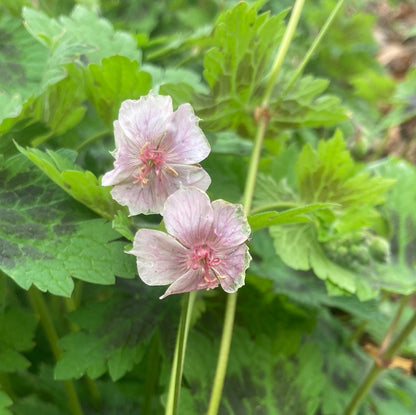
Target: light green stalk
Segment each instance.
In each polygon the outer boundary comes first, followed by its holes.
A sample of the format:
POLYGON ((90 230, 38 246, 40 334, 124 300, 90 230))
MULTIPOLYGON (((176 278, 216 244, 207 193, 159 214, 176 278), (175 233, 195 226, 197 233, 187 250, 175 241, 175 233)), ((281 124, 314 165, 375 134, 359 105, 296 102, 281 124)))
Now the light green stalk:
POLYGON ((183 305, 175 348, 174 357, 172 365, 171 375, 169 387, 167 404, 165 411, 165 415, 176 415, 178 410, 180 391, 182 380, 183 367, 186 350, 187 339, 189 330, 193 307, 195 302, 196 294, 196 290, 185 295, 185 301, 183 305))
MULTIPOLYGON (((250 213, 251 209, 259 163, 264 139, 268 123, 268 107, 275 82, 281 68, 288 49, 293 37, 304 4, 304 0, 297 0, 294 6, 287 28, 283 37, 282 42, 275 58, 262 102, 261 114, 259 118, 257 131, 251 156, 248 171, 243 198, 243 206, 247 215, 250 213)), ((227 299, 224 321, 222 336, 214 381, 209 404, 207 415, 217 415, 220 403, 228 361, 235 315, 237 299, 237 293, 228 294, 227 299)))

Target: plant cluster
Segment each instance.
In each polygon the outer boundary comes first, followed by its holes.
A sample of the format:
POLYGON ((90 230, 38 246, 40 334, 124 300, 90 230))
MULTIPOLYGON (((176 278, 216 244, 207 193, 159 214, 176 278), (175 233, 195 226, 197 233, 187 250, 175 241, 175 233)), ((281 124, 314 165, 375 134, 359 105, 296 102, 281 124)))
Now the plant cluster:
POLYGON ((2 1, 0 10, 0 415, 102 414, 346 415, 413 415, 416 404, 416 380, 413 375, 416 352, 414 297, 416 290, 416 171, 410 151, 415 142, 416 68, 409 67, 399 80, 376 60, 374 2, 357 0, 344 4, 344 0, 231 2, 207 1, 116 2, 109 0, 39 0, 2 1), (390 154, 393 134, 402 134, 407 150, 390 154))

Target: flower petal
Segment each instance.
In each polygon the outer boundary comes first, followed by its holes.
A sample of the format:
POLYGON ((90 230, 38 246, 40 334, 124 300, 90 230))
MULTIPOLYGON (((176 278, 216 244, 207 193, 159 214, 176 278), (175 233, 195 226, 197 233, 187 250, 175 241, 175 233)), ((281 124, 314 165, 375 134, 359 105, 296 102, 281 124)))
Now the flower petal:
POLYGON ((147 229, 140 229, 135 236, 133 244, 133 249, 127 253, 137 256, 137 265, 139 276, 147 285, 163 285, 171 283, 179 278, 187 272, 186 264, 187 256, 187 250, 171 236, 159 231, 147 229))
POLYGON ((181 104, 173 114, 166 136, 161 143, 161 148, 167 152, 168 156, 167 161, 172 163, 193 164, 200 162, 208 156, 210 152, 210 145, 202 131, 198 126, 199 118, 195 116, 194 112, 190 104, 181 104))
POLYGON ((214 268, 221 278, 220 281, 222 287, 227 293, 232 293, 245 284, 245 272, 248 267, 251 260, 251 255, 250 255, 246 244, 242 244, 236 248, 225 251, 219 257, 221 260, 219 264, 214 268))
POLYGON ((249 225, 242 205, 238 204, 232 204, 221 199, 212 202, 212 206, 214 214, 214 219, 212 233, 210 236, 210 240, 217 248, 226 247, 231 247, 239 245, 247 240, 251 232, 250 226, 249 225))
POLYGON ((204 191, 208 188, 211 183, 211 179, 207 172, 199 165, 193 165, 171 164, 164 170, 164 174, 170 179, 169 181, 170 185, 175 186, 175 189, 170 190, 169 193, 170 194, 179 189, 181 185, 184 187, 189 187, 193 186, 198 188, 204 191), (172 177, 175 171, 178 175, 176 181, 180 183, 175 184, 174 177, 172 177), (170 169, 173 169, 173 173, 170 169))
POLYGON ((117 121, 114 121, 114 132, 116 145, 116 149, 112 154, 116 159, 114 162, 114 169, 103 176, 102 181, 102 185, 105 186, 116 185, 120 183, 124 183, 129 181, 133 181, 133 174, 137 172, 141 164, 138 155, 141 153, 137 143, 127 138, 127 137, 123 132, 117 121))
POLYGON ((170 96, 155 96, 151 94, 141 97, 139 100, 127 100, 122 103, 119 113, 119 123, 125 134, 132 140, 138 141, 141 147, 147 142, 157 145, 167 130, 171 118, 173 113, 172 102, 170 96))
POLYGON ((201 283, 203 280, 203 278, 201 270, 189 270, 188 272, 172 283, 166 291, 160 298, 162 299, 169 295, 187 292, 194 291, 206 288, 205 284, 201 283))
POLYGON ((206 193, 195 187, 186 187, 180 189, 167 198, 163 214, 167 231, 178 239, 181 243, 187 247, 193 247, 206 242, 211 230, 213 219, 213 212, 209 198, 206 193))

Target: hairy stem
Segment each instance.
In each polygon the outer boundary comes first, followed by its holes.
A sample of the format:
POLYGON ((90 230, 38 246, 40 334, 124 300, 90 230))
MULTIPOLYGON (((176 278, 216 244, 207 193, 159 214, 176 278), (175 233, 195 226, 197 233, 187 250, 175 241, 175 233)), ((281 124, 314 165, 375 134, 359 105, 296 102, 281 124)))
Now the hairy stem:
POLYGON ((176 415, 178 410, 180 391, 182 379, 183 366, 190 323, 193 308, 197 292, 193 291, 185 295, 185 301, 182 308, 175 349, 168 394, 168 398, 165 413, 167 415, 176 415))
MULTIPOLYGON (((40 321, 56 361, 61 356, 61 351, 58 347, 58 336, 48 309, 43 297, 39 290, 32 286, 28 291, 29 298, 33 311, 39 315, 40 321)), ((72 381, 63 381, 67 396, 69 409, 72 415, 83 415, 82 409, 73 383, 72 381)))
POLYGON ((366 395, 376 380, 379 375, 388 365, 388 363, 393 357, 397 351, 416 327, 416 311, 407 324, 398 335, 394 342, 387 344, 392 335, 392 330, 396 327, 403 310, 403 308, 407 301, 407 297, 400 305, 382 343, 383 347, 385 347, 384 351, 380 350, 381 353, 377 356, 377 360, 372 365, 368 373, 359 387, 345 410, 344 415, 351 415, 355 414, 361 401, 366 395))

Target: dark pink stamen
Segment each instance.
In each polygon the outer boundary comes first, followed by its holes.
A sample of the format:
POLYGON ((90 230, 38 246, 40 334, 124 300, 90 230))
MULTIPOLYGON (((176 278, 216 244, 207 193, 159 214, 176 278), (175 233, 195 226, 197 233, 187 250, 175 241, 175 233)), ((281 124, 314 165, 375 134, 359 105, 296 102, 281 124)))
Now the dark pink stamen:
POLYGON ((157 178, 161 181, 161 172, 164 165, 167 157, 165 152, 150 145, 147 141, 140 152, 139 158, 143 165, 140 169, 139 174, 134 174, 133 176, 135 180, 133 183, 141 183, 142 187, 149 182, 149 173, 154 172, 157 178))
POLYGON ((213 287, 217 286, 218 280, 219 278, 216 271, 212 268, 220 263, 220 259, 214 256, 214 254, 210 248, 206 244, 193 249, 192 255, 187 262, 187 267, 194 270, 203 269, 203 280, 200 285, 206 287, 207 289, 213 287), (210 276, 210 271, 213 276, 210 276))

